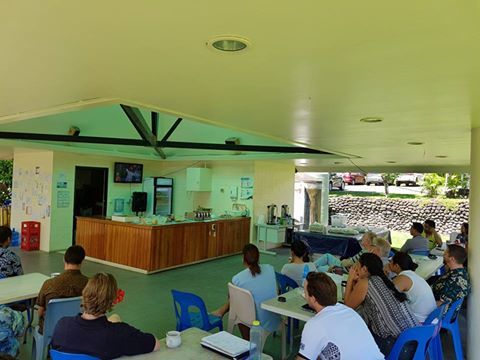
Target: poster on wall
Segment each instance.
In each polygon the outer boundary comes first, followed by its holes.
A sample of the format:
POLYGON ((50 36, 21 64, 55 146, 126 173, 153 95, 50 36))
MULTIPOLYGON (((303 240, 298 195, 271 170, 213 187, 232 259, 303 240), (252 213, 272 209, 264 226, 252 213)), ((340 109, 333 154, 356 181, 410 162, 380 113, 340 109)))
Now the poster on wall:
POLYGON ((68 208, 70 205, 70 192, 68 191, 63 190, 57 192, 57 208, 68 208))
POLYGON ((241 177, 241 184, 240 199, 243 200, 248 200, 253 198, 253 186, 254 182, 252 177, 241 177))
POLYGON ((241 188, 253 188, 253 178, 251 177, 241 177, 241 188))
POLYGON ((67 188, 67 182, 65 181, 61 182, 63 181, 58 181, 56 187, 58 188, 56 189, 64 188, 62 189, 67 188))
POLYGON ((240 199, 242 200, 246 200, 253 199, 253 189, 251 188, 242 188, 241 191, 240 199))

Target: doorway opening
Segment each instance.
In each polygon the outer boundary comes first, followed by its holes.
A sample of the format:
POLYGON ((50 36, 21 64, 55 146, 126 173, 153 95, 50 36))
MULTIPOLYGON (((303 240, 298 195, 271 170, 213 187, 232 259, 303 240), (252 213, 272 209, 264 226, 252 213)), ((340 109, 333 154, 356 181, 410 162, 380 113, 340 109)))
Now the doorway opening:
POLYGON ((90 167, 76 166, 75 171, 75 185, 73 218, 73 233, 72 244, 75 244, 76 232, 76 216, 102 217, 106 216, 107 204, 108 182, 108 168, 90 167))

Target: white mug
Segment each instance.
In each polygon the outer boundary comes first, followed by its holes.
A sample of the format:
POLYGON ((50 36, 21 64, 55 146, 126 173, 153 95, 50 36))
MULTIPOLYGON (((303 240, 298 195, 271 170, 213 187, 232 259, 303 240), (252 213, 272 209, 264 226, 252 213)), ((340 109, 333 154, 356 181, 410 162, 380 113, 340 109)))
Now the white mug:
POLYGON ((176 348, 180 346, 182 341, 181 338, 181 333, 177 331, 170 331, 168 332, 167 333, 166 340, 166 344, 168 348, 176 348))

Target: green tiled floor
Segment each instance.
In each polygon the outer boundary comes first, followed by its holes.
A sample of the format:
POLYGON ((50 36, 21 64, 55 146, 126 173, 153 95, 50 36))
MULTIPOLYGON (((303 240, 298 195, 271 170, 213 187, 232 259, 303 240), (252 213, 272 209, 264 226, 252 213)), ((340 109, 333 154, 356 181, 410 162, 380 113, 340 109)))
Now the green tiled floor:
MULTIPOLYGON (((203 298, 209 310, 215 309, 223 304, 227 298, 227 284, 236 273, 243 269, 241 256, 237 255, 150 275, 145 275, 87 261, 83 265, 83 273, 90 276, 97 272, 111 272, 116 278, 120 287, 127 292, 124 301, 113 310, 120 315, 122 320, 144 331, 153 333, 159 338, 163 338, 166 332, 175 328, 175 319, 170 289, 177 289, 195 293, 203 298)), ((48 274, 61 271, 63 267, 63 255, 59 253, 27 252, 20 252, 25 272, 37 272, 48 274)), ((288 258, 289 253, 288 249, 282 249, 277 256, 261 254, 261 262, 271 264, 279 271, 288 258)), ((268 338, 264 352, 271 354, 276 360, 280 356, 280 336, 268 338)), ((31 344, 29 335, 29 341, 21 350, 21 359, 30 359, 31 344)), ((226 316, 223 322, 226 326, 226 316)))

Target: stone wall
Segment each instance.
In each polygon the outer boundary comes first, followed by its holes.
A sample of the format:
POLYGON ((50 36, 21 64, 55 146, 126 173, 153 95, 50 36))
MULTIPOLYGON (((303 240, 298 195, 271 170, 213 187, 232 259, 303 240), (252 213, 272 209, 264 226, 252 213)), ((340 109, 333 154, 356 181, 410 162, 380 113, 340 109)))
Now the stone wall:
POLYGON ((468 222, 469 210, 469 204, 468 200, 459 200, 458 205, 446 207, 445 205, 434 199, 399 199, 377 198, 342 196, 331 196, 329 200, 330 215, 341 213, 347 215, 348 220, 347 224, 351 226, 375 226, 386 227, 392 230, 408 232, 410 228, 411 223, 415 221, 422 222, 427 219, 435 220, 436 228, 439 233, 448 234, 453 231, 458 231, 462 222, 468 222))

